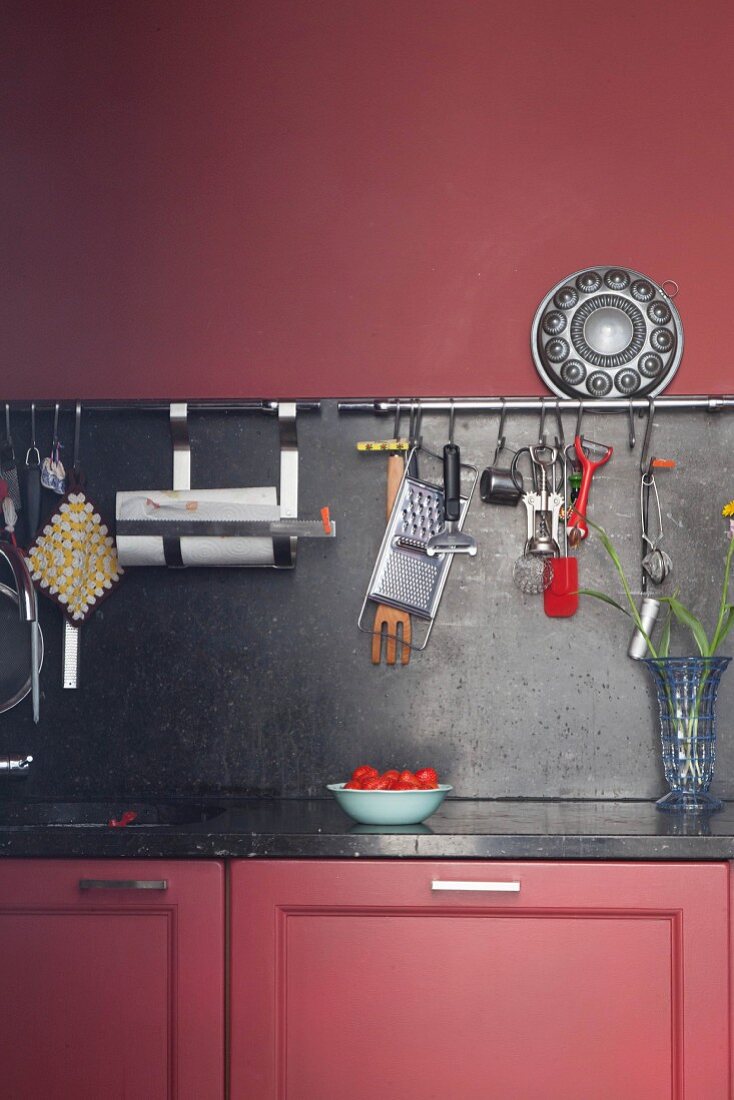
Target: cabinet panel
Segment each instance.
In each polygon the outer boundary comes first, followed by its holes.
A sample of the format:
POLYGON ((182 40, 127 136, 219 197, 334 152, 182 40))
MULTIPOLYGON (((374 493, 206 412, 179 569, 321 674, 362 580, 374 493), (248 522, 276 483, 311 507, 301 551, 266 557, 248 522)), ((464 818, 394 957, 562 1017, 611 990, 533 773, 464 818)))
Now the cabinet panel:
POLYGON ((728 1095, 727 869, 724 865, 352 863, 232 865, 232 1099, 335 1100, 347 1091, 352 1100, 456 1096, 464 1100, 497 1095, 512 1100, 664 1100, 702 1095, 725 1100, 728 1095), (520 883, 520 892, 435 891, 432 882, 454 881, 520 883))
POLYGON ((0 863, 0 942, 4 961, 0 971, 0 1033, 3 1045, 3 1093, 17 1100, 33 1100, 53 1094, 54 1100, 190 1100, 218 1100, 223 1096, 224 1006, 224 885, 222 864, 127 861, 32 861, 0 863), (165 889, 118 888, 109 884, 137 882, 165 884, 165 889), (93 883, 91 889, 80 889, 81 880, 93 883))

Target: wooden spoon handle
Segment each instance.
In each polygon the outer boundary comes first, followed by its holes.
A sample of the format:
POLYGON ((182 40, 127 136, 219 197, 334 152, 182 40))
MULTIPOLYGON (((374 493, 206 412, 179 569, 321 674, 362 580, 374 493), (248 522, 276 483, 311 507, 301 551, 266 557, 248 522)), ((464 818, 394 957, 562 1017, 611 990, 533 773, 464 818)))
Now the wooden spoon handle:
POLYGON ((386 516, 389 521, 403 475, 404 469, 403 458, 399 455, 391 455, 387 461, 387 483, 386 506, 386 516))

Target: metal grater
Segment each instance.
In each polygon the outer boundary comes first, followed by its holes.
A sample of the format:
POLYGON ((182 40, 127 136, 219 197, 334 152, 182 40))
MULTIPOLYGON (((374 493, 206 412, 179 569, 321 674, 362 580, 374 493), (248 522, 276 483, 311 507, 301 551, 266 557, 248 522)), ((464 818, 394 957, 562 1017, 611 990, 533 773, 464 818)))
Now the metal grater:
MULTIPOLYGON (((426 620, 432 620, 435 616, 452 559, 451 555, 440 555, 430 558, 425 551, 428 540, 444 528, 444 492, 441 488, 406 474, 400 486, 367 592, 367 598, 390 605, 426 620)), ((462 497, 461 523, 470 502, 462 497)))

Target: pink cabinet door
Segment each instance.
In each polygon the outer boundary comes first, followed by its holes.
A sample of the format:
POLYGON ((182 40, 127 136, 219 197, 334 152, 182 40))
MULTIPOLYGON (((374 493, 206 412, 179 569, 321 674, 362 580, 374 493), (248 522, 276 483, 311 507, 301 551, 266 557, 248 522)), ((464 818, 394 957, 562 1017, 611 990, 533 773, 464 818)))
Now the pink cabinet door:
POLYGON ((0 867, 0 1096, 18 1100, 221 1100, 224 1092, 224 867, 216 862, 4 860, 0 867))
POLYGON ((729 1100, 728 985, 728 866, 723 864, 411 862, 236 862, 231 874, 231 1100, 543 1100, 729 1100))

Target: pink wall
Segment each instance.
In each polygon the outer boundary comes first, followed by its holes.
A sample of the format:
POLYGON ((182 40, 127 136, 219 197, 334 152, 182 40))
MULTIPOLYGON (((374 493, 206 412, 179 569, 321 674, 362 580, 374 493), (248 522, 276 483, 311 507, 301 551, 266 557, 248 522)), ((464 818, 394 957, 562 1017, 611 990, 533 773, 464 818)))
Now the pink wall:
POLYGON ((734 144, 731 138, 734 9, 729 0, 614 0, 514 0, 136 0, 14 0, 5 39, 2 210, 9 238, 4 249, 2 303, 3 399, 36 396, 99 397, 543 393, 529 354, 529 328, 537 302, 556 280, 586 264, 617 263, 678 282, 687 345, 675 392, 734 391, 730 360, 734 251, 734 144))

